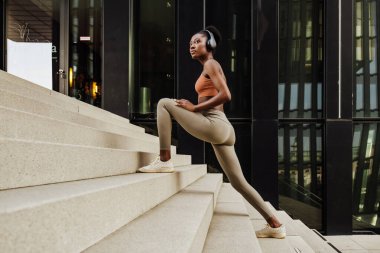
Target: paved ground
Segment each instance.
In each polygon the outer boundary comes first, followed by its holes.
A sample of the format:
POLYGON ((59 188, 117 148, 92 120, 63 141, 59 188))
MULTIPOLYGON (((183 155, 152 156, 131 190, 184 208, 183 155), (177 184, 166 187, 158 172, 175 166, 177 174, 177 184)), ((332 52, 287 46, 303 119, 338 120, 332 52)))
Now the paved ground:
POLYGON ((348 236, 323 236, 343 253, 380 253, 380 235, 352 235, 348 236))

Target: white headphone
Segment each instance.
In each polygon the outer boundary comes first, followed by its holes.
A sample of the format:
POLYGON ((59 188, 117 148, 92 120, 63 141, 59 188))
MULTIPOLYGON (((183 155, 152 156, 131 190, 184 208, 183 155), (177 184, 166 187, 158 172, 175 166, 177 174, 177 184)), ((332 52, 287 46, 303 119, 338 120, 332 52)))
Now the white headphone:
POLYGON ((208 33, 208 39, 206 43, 206 45, 207 49, 211 51, 212 50, 216 48, 217 44, 215 39, 213 33, 207 30, 203 30, 208 33))

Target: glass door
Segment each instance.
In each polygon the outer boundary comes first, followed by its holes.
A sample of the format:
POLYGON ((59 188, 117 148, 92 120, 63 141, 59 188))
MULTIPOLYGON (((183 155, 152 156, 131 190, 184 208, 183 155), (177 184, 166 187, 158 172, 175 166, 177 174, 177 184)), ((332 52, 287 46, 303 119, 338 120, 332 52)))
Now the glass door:
POLYGON ((67 72, 67 60, 64 58, 67 53, 65 42, 67 37, 67 20, 68 0, 9 0, 5 1, 6 23, 6 70, 10 73, 30 81, 47 88, 67 94, 66 74, 67 72))
POLYGON ((102 39, 102 0, 69 0, 69 27, 68 48, 68 91, 67 95, 101 108, 102 87, 103 85, 102 78, 102 50, 103 46, 102 39))

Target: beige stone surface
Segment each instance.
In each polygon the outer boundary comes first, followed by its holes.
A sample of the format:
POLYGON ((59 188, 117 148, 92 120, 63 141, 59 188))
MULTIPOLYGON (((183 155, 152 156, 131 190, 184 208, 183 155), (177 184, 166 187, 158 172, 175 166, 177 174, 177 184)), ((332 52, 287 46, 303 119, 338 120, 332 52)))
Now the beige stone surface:
MULTIPOLYGON (((9 138, 36 141, 77 145, 102 147, 106 148, 123 149, 156 153, 159 154, 159 144, 157 138, 152 138, 147 134, 139 134, 129 131, 127 135, 122 135, 97 129, 95 128, 72 123, 71 122, 58 120, 43 116, 11 109, 4 108, 0 106, 0 117, 2 120, 2 124, 0 124, 0 138, 9 138)), ((176 154, 176 146, 171 147, 172 154, 176 154)))
POLYGON ((292 253, 294 252, 291 248, 287 240, 282 239, 264 238, 259 238, 258 240, 263 253, 292 253))
POLYGON ((72 108, 74 108, 74 111, 87 114, 97 118, 97 117, 101 118, 106 117, 115 124, 119 124, 123 125, 129 123, 129 120, 104 110, 67 96, 55 91, 47 89, 38 85, 25 80, 15 76, 1 70, 0 75, 0 89, 14 92, 21 95, 38 100, 44 101, 56 106, 70 110, 72 108))
MULTIPOLYGON (((285 215, 280 211, 274 211, 274 213, 277 217, 285 226, 287 232, 287 236, 285 239, 259 238, 260 245, 262 246, 263 252, 289 252, 294 253, 298 249, 304 249, 300 252, 312 252, 306 242, 304 242, 302 238, 293 238, 298 236, 298 233, 292 224, 293 220, 289 216, 285 215), (277 251, 282 250, 284 251, 277 251)), ((246 207, 250 215, 252 226, 254 230, 259 230, 265 227, 267 223, 263 217, 247 202, 245 201, 246 207)))
POLYGON ((218 202, 242 202, 243 197, 242 197, 240 193, 239 193, 232 187, 230 183, 223 183, 223 187, 220 190, 220 192, 218 202))
POLYGON ((325 236, 328 242, 332 243, 336 248, 342 252, 347 253, 380 253, 380 235, 338 235, 336 236, 325 236))
MULTIPOLYGON (((219 195, 219 193, 223 183, 223 179, 221 174, 219 173, 210 173, 206 175, 208 176, 203 177, 202 180, 198 180, 181 191, 184 192, 199 192, 207 194, 208 193, 212 193, 213 195, 213 204, 214 202, 213 208, 215 208, 217 199, 219 195)), ((207 229, 208 231, 208 226, 207 229)))
POLYGON ((261 250, 253 229, 251 225, 247 210, 243 202, 243 199, 240 194, 227 183, 223 183, 218 197, 216 206, 205 243, 203 250, 203 253, 212 253, 237 252, 235 253, 244 252, 261 252, 261 250))
POLYGON ((352 238, 352 240, 356 242, 358 244, 365 249, 370 250, 380 250, 380 235, 353 235, 352 238))
POLYGON ((67 108, 59 107, 55 104, 53 105, 49 104, 42 98, 39 100, 32 99, 31 97, 25 97, 11 92, 5 91, 0 89, 0 106, 40 115, 60 120, 67 121, 96 128, 113 132, 121 134, 131 132, 142 135, 144 132, 144 130, 132 124, 128 123, 121 125, 112 124, 107 117, 102 117, 94 118, 87 115, 79 114, 78 111, 78 107, 76 107, 71 110, 67 110, 67 108))
POLYGON ((285 239, 288 243, 291 246, 289 247, 293 250, 290 252, 295 252, 310 253, 314 253, 314 250, 305 242, 301 236, 293 235, 289 236, 288 235, 285 239))
POLYGON ((325 236, 326 239, 330 242, 336 247, 340 250, 363 250, 364 248, 359 244, 353 240, 354 239, 350 236, 325 236))
POLYGON ((331 246, 327 244, 327 241, 325 241, 318 235, 310 229, 304 224, 299 220, 294 220, 294 226, 299 234, 304 240, 315 252, 320 253, 318 252, 329 253, 336 253, 336 252, 331 246))
MULTIPOLYGON (((168 198, 191 183, 206 174, 206 166, 189 166, 178 168, 176 173, 141 173, 49 185, 0 191, 0 248, 2 252, 79 252, 92 245, 168 198)), ((186 204, 196 203, 191 197, 188 201, 182 200, 181 205, 186 210, 186 204)), ((151 225, 147 223, 145 233, 149 233, 151 225)), ((196 215, 197 210, 192 210, 190 215, 196 215)), ((135 234, 138 238, 143 239, 139 234, 135 234)), ((196 196, 206 196, 204 193, 196 196)), ((212 202, 212 197, 208 196, 212 202)))
POLYGON ((207 174, 196 182, 146 213, 86 250, 85 252, 136 252, 178 253, 201 252, 201 250, 207 233, 207 229, 211 220, 213 208, 213 199, 215 194, 219 187, 215 187, 221 183, 222 178, 221 174, 217 175, 213 175, 207 174), (204 188, 206 184, 210 188, 204 188))
MULTIPOLYGON (((151 162, 157 155, 152 153, 140 152, 117 149, 102 148, 61 144, 56 144, 28 141, 23 141, 0 138, 0 144, 1 148, 0 157, 0 189, 4 189, 29 186, 68 181, 124 174, 129 173, 135 173, 137 169, 151 162)), ((175 166, 187 165, 191 164, 191 156, 185 155, 174 155, 173 160, 175 166)))

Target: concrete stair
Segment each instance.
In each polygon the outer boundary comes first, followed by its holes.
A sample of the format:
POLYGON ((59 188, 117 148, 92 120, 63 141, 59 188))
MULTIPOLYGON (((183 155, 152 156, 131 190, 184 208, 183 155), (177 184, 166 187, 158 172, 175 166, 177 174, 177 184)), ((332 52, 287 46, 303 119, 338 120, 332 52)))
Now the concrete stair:
POLYGON ((175 173, 150 174, 136 173, 126 175, 39 186, 0 191, 0 246, 1 252, 80 252, 139 216, 207 173, 205 165, 190 165, 192 166, 177 167, 175 173))
MULTIPOLYGON (((107 119, 108 123, 125 126, 130 121, 127 119, 88 104, 74 98, 68 97, 60 93, 45 88, 8 73, 0 70, 0 89, 2 92, 7 91, 16 94, 20 97, 31 98, 36 101, 43 101, 43 103, 69 111, 75 112, 82 115, 101 120, 107 119)), ((143 128, 132 125, 130 127, 135 129, 137 131, 144 132, 143 128)))
MULTIPOLYGON (((303 252, 310 253, 314 252, 319 253, 336 253, 337 251, 332 247, 328 243, 323 237, 323 236, 310 229, 299 220, 294 220, 284 211, 278 211, 268 202, 266 202, 269 207, 278 218, 285 226, 287 231, 287 238, 275 240, 267 238, 258 238, 263 253, 270 252, 299 253, 303 252)), ((265 226, 266 222, 260 214, 246 201, 245 202, 252 224, 255 230, 258 230, 265 226)))
POLYGON ((169 253, 201 252, 213 213, 215 207, 214 200, 217 196, 222 183, 222 174, 210 174, 205 176, 148 212, 136 219, 88 249, 84 252, 146 252, 169 253))
POLYGON ((129 120, 0 71, 0 252, 177 252, 231 253, 248 252, 336 252, 325 241, 301 222, 292 219, 283 211, 274 211, 286 225, 289 236, 285 239, 257 239, 254 230, 260 229, 266 221, 227 183, 222 183, 222 174, 208 174, 206 165, 191 165, 191 156, 176 153, 176 147, 171 147, 175 173, 136 173, 137 169, 153 160, 159 152, 158 137, 147 134, 143 128, 131 124, 129 120))
POLYGON ((234 190, 230 184, 224 183, 220 191, 215 209, 203 250, 203 253, 226 253, 233 252, 238 253, 253 252, 260 253, 262 252, 249 218, 247 209, 244 204, 243 199, 239 193, 234 190))

